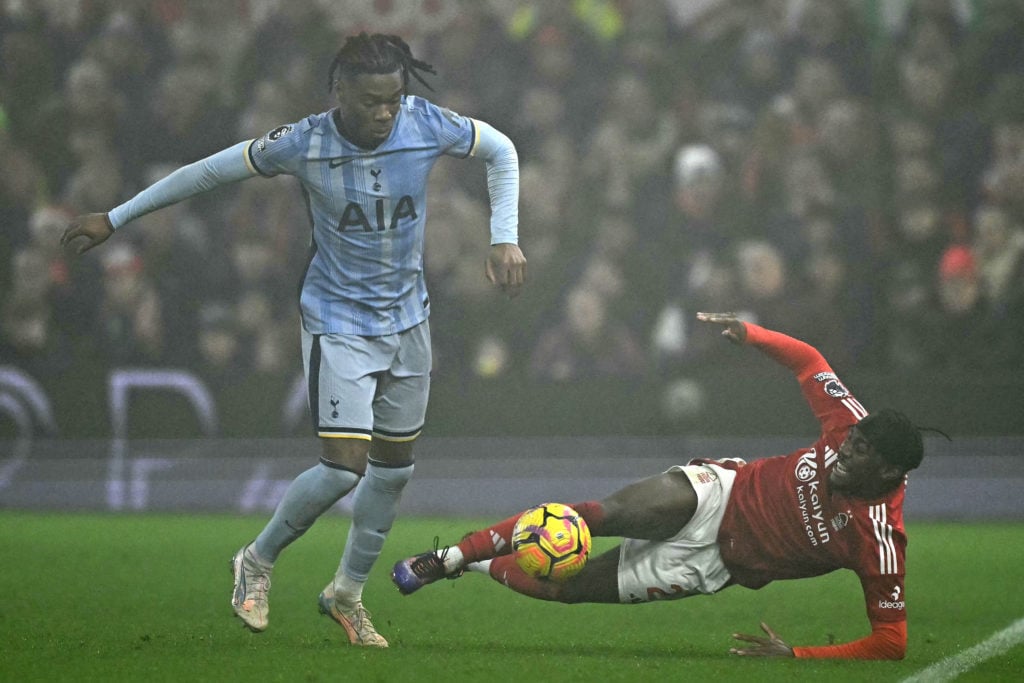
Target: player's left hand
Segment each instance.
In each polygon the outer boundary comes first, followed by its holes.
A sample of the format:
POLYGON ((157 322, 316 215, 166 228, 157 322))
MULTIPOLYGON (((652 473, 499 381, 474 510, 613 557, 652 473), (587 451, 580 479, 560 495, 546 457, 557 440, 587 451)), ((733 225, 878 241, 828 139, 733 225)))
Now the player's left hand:
POLYGON ((735 633, 733 635, 734 639, 753 644, 743 647, 734 647, 729 650, 732 655, 748 656, 771 657, 775 656, 794 657, 793 649, 784 641, 765 623, 761 621, 760 626, 768 637, 735 633))
POLYGON ((518 245, 509 243, 492 245, 485 263, 485 273, 488 280, 493 284, 500 286, 511 299, 518 295, 526 277, 526 259, 518 245))

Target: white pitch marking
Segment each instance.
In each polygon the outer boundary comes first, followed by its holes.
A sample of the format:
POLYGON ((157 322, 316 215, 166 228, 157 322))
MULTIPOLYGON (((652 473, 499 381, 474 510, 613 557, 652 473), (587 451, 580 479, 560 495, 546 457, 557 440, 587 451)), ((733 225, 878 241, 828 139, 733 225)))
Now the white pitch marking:
POLYGON ((1024 617, 984 641, 965 651, 944 659, 903 680, 902 683, 938 683, 952 680, 987 660, 1003 653, 1024 642, 1024 617))

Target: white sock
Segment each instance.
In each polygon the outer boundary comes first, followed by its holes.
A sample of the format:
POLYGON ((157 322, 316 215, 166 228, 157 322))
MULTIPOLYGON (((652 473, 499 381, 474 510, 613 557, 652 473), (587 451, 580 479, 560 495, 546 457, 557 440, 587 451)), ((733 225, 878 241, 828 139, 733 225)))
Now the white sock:
POLYGON ((336 502, 356 486, 361 476, 353 471, 320 463, 298 475, 288 486, 271 519, 256 538, 252 545, 253 552, 270 566, 274 563, 283 549, 307 531, 318 518, 336 502))
POLYGON ((355 490, 352 502, 353 508, 352 521, 338 572, 356 580, 366 581, 374 564, 379 556, 386 538, 397 515, 402 492, 412 475, 415 466, 389 467, 377 464, 370 459, 364 477, 355 490))
POLYGON ((492 562, 491 558, 477 562, 470 563, 464 568, 469 571, 477 572, 489 575, 489 568, 492 562))
POLYGON ((267 561, 258 554, 254 543, 250 543, 243 551, 243 557, 247 559, 261 569, 269 573, 273 568, 273 563, 267 561))
POLYGON ((365 582, 358 581, 349 577, 343 572, 339 572, 334 579, 333 585, 335 593, 335 600, 350 607, 360 602, 363 589, 365 582))
POLYGON ((452 574, 462 569, 464 557, 458 546, 450 546, 444 556, 443 562, 446 574, 452 574))

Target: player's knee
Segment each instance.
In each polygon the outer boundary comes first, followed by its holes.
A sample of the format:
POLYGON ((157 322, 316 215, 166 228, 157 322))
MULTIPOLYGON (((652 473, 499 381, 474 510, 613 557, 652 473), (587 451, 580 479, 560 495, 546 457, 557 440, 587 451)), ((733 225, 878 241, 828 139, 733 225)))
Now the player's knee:
POLYGON ((391 441, 375 437, 369 450, 369 459, 376 464, 394 468, 411 466, 414 462, 413 452, 414 440, 404 441, 391 441))
POLYGON ((369 462, 373 466, 367 468, 366 476, 367 484, 377 490, 393 492, 397 493, 404 489, 412 477, 414 468, 412 464, 403 464, 395 466, 377 462, 371 458, 369 462))
POLYGON ((329 465, 353 471, 361 475, 365 473, 370 445, 369 441, 359 439, 337 438, 321 438, 321 458, 329 465))

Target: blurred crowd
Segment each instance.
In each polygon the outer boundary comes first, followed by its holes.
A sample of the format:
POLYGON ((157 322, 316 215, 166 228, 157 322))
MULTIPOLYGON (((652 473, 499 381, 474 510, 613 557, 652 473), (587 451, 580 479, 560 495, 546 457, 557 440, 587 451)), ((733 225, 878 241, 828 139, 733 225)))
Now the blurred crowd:
POLYGON ((438 372, 492 378, 516 374, 556 383, 594 377, 669 378, 703 363, 712 336, 692 333, 696 310, 732 310, 820 345, 838 369, 856 366, 885 372, 1006 372, 1024 361, 1024 8, 1020 0, 441 0, 382 3, 316 0, 2 0, 0 12, 0 133, 5 159, 0 171, 0 364, 14 364, 46 383, 75 364, 190 367, 215 386, 246 376, 292 376, 299 371, 297 292, 311 234, 301 194, 293 178, 252 179, 146 216, 82 259, 70 257, 57 243, 71 215, 108 210, 181 165, 331 106, 326 71, 345 34, 361 30, 401 34, 437 70, 432 93, 414 83, 413 92, 496 126, 516 142, 521 162, 521 239, 531 282, 510 309, 483 279, 488 209, 482 164, 444 159, 432 174, 426 254, 438 372))

